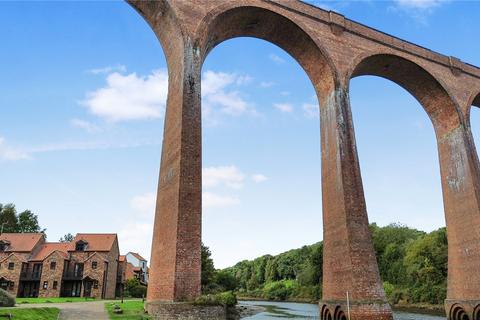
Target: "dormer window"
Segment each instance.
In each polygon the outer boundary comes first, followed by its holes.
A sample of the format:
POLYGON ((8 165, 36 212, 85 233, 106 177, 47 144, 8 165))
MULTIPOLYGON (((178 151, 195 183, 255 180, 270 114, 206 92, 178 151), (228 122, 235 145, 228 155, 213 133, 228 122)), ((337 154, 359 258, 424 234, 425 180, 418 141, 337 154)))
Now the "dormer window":
POLYGON ((81 240, 77 242, 76 241, 76 245, 75 250, 78 251, 85 251, 87 248, 88 243, 85 241, 81 240))
POLYGON ((8 247, 10 243, 10 242, 4 240, 0 240, 0 251, 5 251, 8 247))

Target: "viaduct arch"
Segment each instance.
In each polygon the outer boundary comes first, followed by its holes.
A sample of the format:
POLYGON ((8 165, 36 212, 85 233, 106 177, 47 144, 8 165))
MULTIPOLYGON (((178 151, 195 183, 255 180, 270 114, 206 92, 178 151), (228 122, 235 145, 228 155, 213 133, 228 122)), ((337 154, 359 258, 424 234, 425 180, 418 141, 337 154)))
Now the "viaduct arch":
POLYGON ((462 62, 456 58, 442 55, 352 21, 337 13, 323 10, 296 0, 160 0, 154 1, 128 0, 150 25, 156 34, 165 52, 169 73, 169 85, 151 257, 151 271, 146 308, 151 313, 158 313, 160 305, 190 300, 200 295, 201 255, 201 98, 200 75, 203 62, 211 49, 225 40, 242 36, 260 38, 280 46, 297 60, 313 83, 319 102, 321 129, 323 216, 324 232, 324 263, 323 296, 320 302, 321 319, 346 320, 348 291, 351 319, 391 320, 393 316, 383 290, 368 225, 368 221, 349 99, 349 82, 351 78, 364 75, 375 75, 391 80, 406 89, 420 102, 433 124, 437 140, 449 247, 448 291, 445 306, 449 320, 479 319, 480 314, 480 166, 470 129, 469 114, 471 105, 480 106, 480 68, 462 62))

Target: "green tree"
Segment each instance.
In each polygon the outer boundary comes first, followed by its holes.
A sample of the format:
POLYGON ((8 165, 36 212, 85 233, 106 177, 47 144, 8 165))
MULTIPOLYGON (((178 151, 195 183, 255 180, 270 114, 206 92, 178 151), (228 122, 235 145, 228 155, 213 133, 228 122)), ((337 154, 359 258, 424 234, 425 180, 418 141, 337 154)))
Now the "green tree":
POLYGON ((209 248, 202 243, 201 248, 201 281, 202 289, 203 291, 207 291, 207 289, 208 285, 213 283, 214 278, 215 274, 215 270, 214 263, 211 257, 211 252, 209 248))
POLYGON ((74 236, 70 233, 68 233, 66 234, 58 240, 60 241, 58 242, 67 243, 65 242, 70 242, 74 240, 74 236))
POLYGON ((1 232, 10 233, 14 233, 18 232, 18 221, 17 212, 15 207, 13 204, 9 204, 3 205, 0 204, 0 228, 1 232))
POLYGON ((38 221, 38 216, 33 213, 29 210, 28 210, 21 212, 18 216, 18 232, 25 233, 45 233, 46 229, 41 229, 41 228, 38 221))
POLYGON ((0 231, 7 233, 36 233, 40 232, 44 233, 46 230, 41 228, 38 221, 38 216, 29 210, 25 210, 18 215, 14 204, 8 204, 4 205, 0 204, 0 231))
POLYGON ((426 302, 436 304, 442 303, 446 295, 446 284, 448 265, 448 244, 447 240, 446 229, 442 228, 409 243, 404 260, 411 296, 412 302, 426 302))

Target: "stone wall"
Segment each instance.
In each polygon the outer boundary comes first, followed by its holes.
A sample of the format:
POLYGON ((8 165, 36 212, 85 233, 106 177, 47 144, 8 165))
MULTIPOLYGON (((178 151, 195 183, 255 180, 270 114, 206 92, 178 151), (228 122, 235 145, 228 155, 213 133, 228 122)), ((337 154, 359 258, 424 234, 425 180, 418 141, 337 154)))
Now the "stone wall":
POLYGON ((200 306, 187 303, 166 303, 156 302, 154 303, 147 303, 147 310, 149 314, 153 316, 154 319, 159 320, 225 320, 227 317, 227 311, 225 307, 221 306, 200 306))

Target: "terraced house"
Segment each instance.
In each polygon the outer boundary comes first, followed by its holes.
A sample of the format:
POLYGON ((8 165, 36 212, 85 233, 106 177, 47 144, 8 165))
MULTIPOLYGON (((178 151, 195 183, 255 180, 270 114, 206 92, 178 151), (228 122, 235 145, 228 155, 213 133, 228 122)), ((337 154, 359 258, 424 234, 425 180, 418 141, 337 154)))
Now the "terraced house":
POLYGON ((45 236, 40 233, 5 233, 0 235, 0 287, 19 297, 83 297, 114 298, 119 254, 118 239, 116 234, 77 234, 72 242, 64 243, 58 243, 46 242, 45 236))

